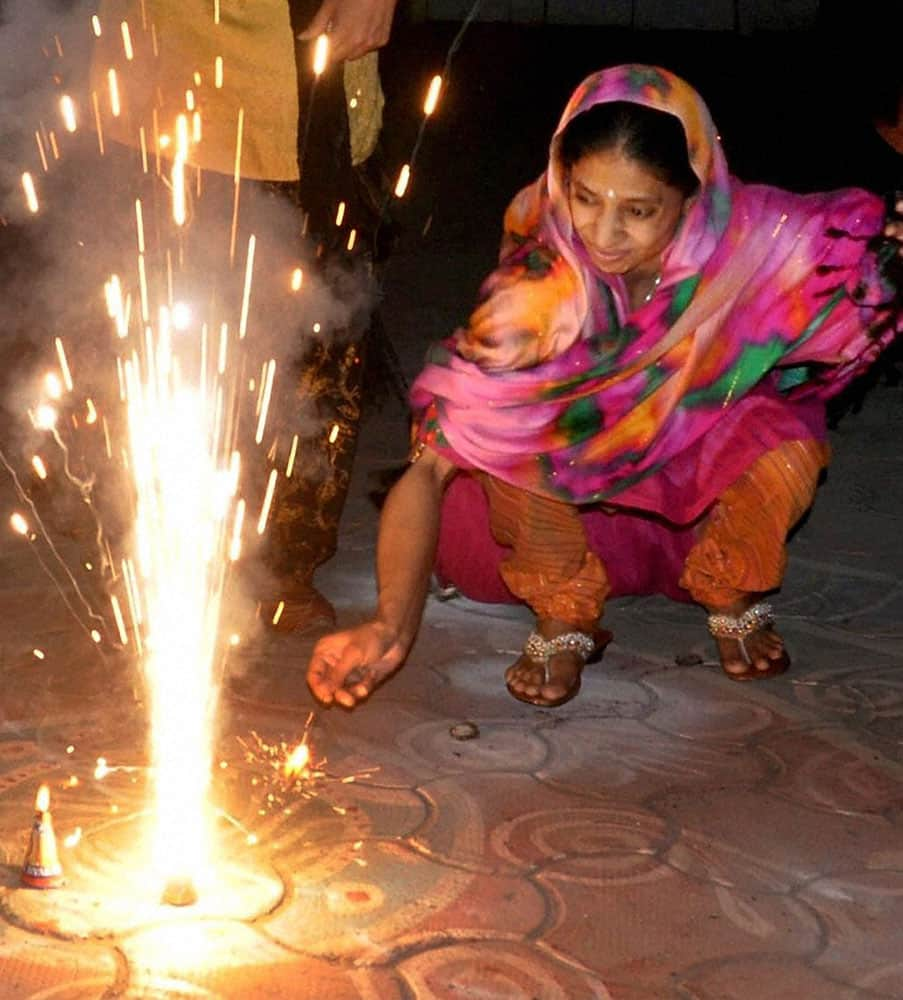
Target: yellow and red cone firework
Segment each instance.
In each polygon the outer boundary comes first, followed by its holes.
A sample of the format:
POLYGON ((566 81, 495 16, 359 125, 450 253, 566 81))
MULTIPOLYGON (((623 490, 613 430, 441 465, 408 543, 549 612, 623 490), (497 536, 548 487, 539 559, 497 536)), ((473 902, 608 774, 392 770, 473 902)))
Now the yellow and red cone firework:
POLYGON ((32 888, 43 889, 56 888, 63 884, 63 874, 58 854, 55 834, 49 809, 49 787, 42 784, 37 794, 35 805, 35 816, 21 876, 22 884, 32 888))

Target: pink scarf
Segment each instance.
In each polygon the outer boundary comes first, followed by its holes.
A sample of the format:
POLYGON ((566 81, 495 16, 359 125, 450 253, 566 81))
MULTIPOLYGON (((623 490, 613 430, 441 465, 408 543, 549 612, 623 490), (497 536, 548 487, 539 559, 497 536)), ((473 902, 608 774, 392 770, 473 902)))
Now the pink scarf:
POLYGON ((577 89, 564 112, 555 138, 574 116, 601 102, 631 101, 676 115, 684 126, 692 166, 701 184, 663 258, 662 283, 650 301, 630 311, 622 278, 597 271, 573 229, 554 139, 548 171, 516 196, 507 212, 500 265, 483 284, 479 304, 466 328, 435 349, 411 392, 420 438, 466 468, 480 469, 518 486, 578 504, 603 501, 655 511, 680 524, 695 517, 761 453, 785 438, 819 436, 824 402, 872 362, 903 325, 882 266, 888 251, 878 246, 885 213, 881 198, 858 189, 802 197, 773 187, 746 185, 730 176, 715 129, 703 100, 688 84, 665 70, 632 64, 596 73, 577 89))

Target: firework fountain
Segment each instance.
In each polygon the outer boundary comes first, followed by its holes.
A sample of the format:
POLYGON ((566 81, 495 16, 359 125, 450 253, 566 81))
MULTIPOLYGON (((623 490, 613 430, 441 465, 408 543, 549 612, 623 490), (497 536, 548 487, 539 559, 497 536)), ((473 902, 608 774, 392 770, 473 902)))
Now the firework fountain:
MULTIPOLYGON (((54 108, 34 131, 33 162, 21 175, 21 198, 27 216, 40 217, 54 212, 52 175, 70 149, 90 147, 101 162, 124 161, 114 137, 128 146, 127 167, 118 169, 117 186, 133 191, 126 218, 110 219, 111 228, 126 226, 131 247, 98 289, 109 327, 115 390, 107 399, 81 397, 77 353, 72 369, 63 337, 54 338, 55 368, 42 381, 28 409, 32 425, 46 440, 30 459, 33 476, 48 477, 46 453, 55 446, 64 456, 63 471, 95 516, 98 563, 105 575, 108 607, 96 611, 63 561, 11 463, 1 456, 25 506, 10 517, 11 529, 33 542, 43 539, 64 579, 45 565, 70 609, 98 645, 110 641, 134 653, 141 665, 150 717, 151 837, 147 866, 158 898, 175 905, 193 904, 212 881, 217 856, 210 799, 220 682, 228 652, 238 637, 223 635, 222 610, 230 575, 244 550, 265 535, 280 476, 291 477, 297 458, 299 438, 270 429, 270 411, 278 378, 278 357, 254 338, 255 275, 267 234, 245 233, 240 225, 245 107, 239 108, 234 121, 234 165, 227 194, 228 238, 219 242, 221 284, 203 288, 212 236, 202 230, 200 203, 209 186, 222 199, 224 182, 212 183, 197 164, 204 141, 206 107, 214 104, 230 68, 219 55, 209 66, 185 66, 184 106, 167 120, 158 101, 137 112, 129 87, 146 87, 163 44, 142 2, 139 23, 104 23, 96 13, 81 28, 95 46, 102 41, 109 64, 82 93, 64 91, 66 47, 58 35, 44 51, 55 87, 54 108), (93 497, 94 475, 80 478, 70 467, 67 438, 88 428, 101 429, 105 460, 127 484, 130 530, 120 539, 107 539, 93 497), (247 471, 268 466, 264 476, 247 471)), ((267 743, 255 734, 243 743, 246 761, 261 769, 268 799, 280 806, 293 794, 308 798, 315 783, 330 776, 310 758, 310 718, 300 741, 267 743)), ((278 294, 297 299, 309 286, 300 262, 279 257, 278 294)), ((328 39, 322 35, 312 50, 310 101, 328 61, 328 39)), ((400 169, 393 196, 405 195, 423 132, 422 125, 411 158, 400 169)), ((424 106, 424 124, 433 113, 444 80, 432 78, 424 106)), ((348 227, 347 252, 355 250, 355 231, 340 202, 334 224, 348 227)), ((324 432, 324 447, 335 443, 338 426, 324 432)), ((215 4, 210 29, 220 25, 219 4, 215 4)), ((103 765, 96 778, 121 770, 103 765)))

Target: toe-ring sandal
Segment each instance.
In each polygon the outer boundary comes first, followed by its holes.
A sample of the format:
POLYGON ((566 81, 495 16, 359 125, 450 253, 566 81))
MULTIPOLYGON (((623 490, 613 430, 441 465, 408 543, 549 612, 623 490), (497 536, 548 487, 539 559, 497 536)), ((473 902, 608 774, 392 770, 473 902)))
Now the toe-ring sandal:
MULTIPOLYGON (((544 683, 549 684, 552 679, 549 660, 555 655, 564 652, 576 653, 583 659, 583 665, 600 659, 603 651, 614 636, 611 632, 603 629, 599 629, 590 634, 578 631, 568 632, 551 639, 546 639, 537 632, 532 632, 524 646, 524 654, 535 663, 542 666, 544 673, 544 683)), ((536 700, 512 688, 510 684, 506 684, 509 693, 518 700, 539 707, 557 707, 573 699, 580 690, 581 676, 579 672, 574 682, 561 697, 553 700, 536 700)))
POLYGON ((709 614, 707 621, 708 629, 712 637, 733 639, 737 641, 742 656, 750 668, 741 673, 723 670, 727 677, 735 681, 746 681, 762 679, 783 674, 791 664, 787 651, 783 650, 781 656, 771 661, 771 666, 763 670, 754 667, 745 645, 745 640, 754 633, 774 624, 773 606, 766 602, 760 602, 753 605, 742 614, 736 617, 724 614, 709 614))

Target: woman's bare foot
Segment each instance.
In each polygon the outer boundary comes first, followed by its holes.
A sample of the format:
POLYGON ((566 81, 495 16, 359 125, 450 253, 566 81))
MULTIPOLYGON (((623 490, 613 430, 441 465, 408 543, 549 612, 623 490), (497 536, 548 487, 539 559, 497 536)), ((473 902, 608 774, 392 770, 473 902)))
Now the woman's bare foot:
MULTIPOLYGON (((789 658, 782 638, 771 623, 766 621, 743 638, 714 635, 723 670, 733 680, 754 680, 777 675, 786 671, 789 665, 789 658)), ((709 608, 710 615, 723 615, 738 619, 758 602, 755 595, 750 595, 725 608, 709 608)))
MULTIPOLYGON (((584 649, 563 649, 548 656, 545 660, 526 650, 506 672, 505 679, 508 690, 516 699, 541 707, 555 707, 572 699, 580 689, 582 670, 588 660, 597 657, 611 639, 611 633, 601 630, 594 630, 586 634, 588 639, 584 649)), ((543 639, 552 640, 566 634, 574 634, 579 632, 574 626, 551 619, 537 621, 536 631, 543 639)))

